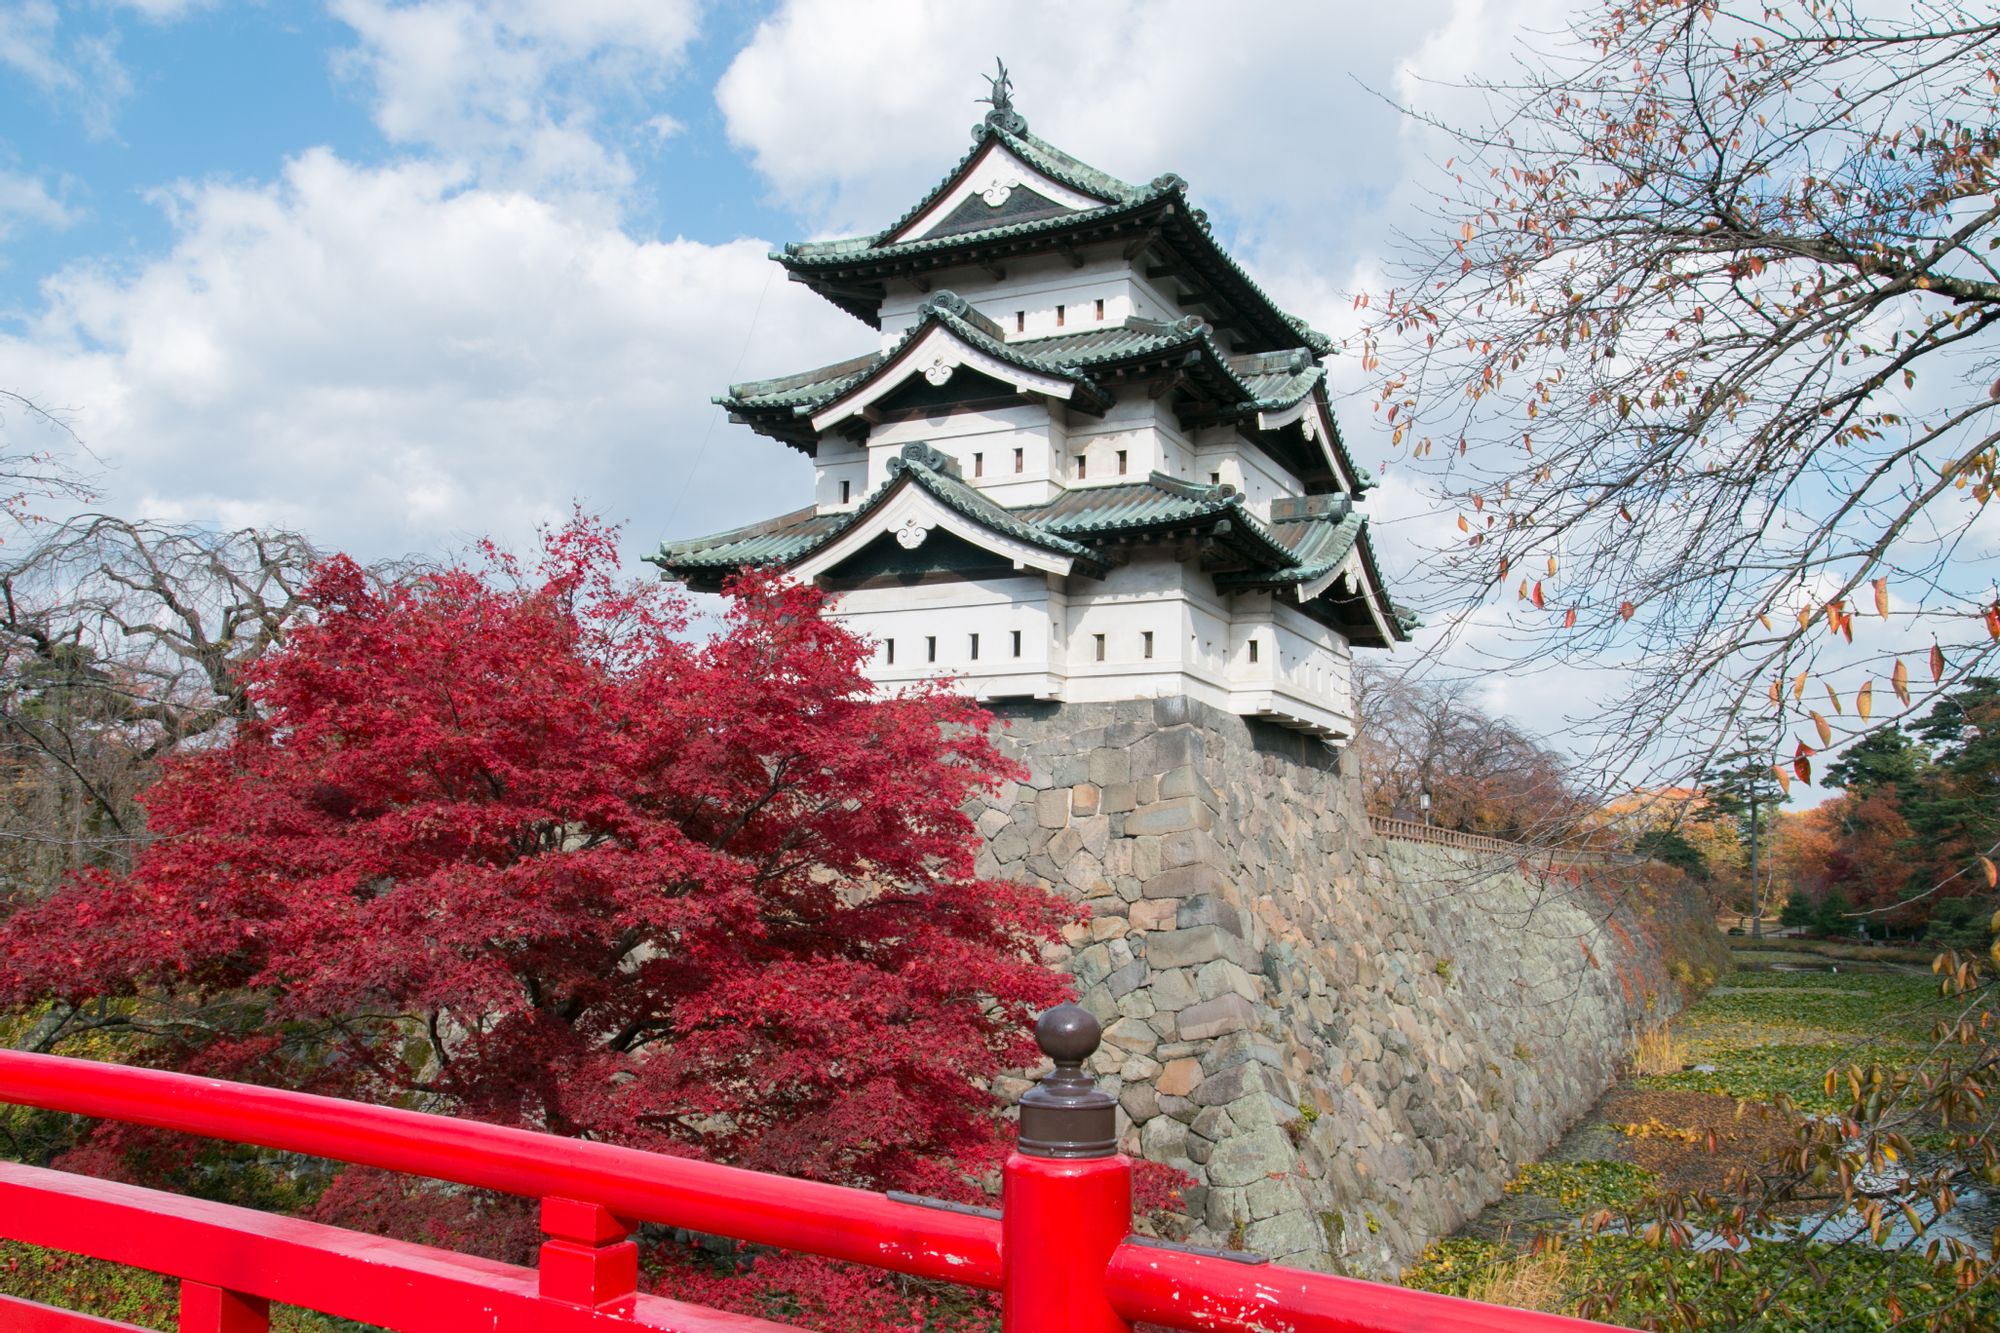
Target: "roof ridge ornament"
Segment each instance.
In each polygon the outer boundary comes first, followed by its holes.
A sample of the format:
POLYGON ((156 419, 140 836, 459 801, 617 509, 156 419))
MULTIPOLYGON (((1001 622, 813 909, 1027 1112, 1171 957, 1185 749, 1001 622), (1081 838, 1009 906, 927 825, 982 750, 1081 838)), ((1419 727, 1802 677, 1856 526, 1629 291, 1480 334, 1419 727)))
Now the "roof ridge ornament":
POLYGON ((984 76, 990 84, 989 96, 975 100, 990 107, 981 124, 975 131, 975 137, 980 137, 988 129, 1017 136, 1027 131, 1027 121, 1013 106, 1011 77, 1003 61, 996 56, 996 75, 984 76))

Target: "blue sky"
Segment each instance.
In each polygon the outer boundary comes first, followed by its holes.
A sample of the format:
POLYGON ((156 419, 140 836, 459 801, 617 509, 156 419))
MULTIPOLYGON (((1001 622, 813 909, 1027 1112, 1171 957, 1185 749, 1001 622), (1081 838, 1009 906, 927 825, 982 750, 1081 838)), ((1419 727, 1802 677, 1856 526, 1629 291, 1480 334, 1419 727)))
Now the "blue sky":
MULTIPOLYGON (((62 410, 84 442, 103 508, 125 515, 224 525, 285 525, 365 558, 446 551, 486 535, 518 547, 577 502, 624 525, 629 553, 795 508, 810 492, 810 466, 792 451, 726 423, 708 400, 732 380, 790 372, 868 351, 876 334, 786 280, 765 254, 782 240, 871 230, 895 218, 961 155, 996 54, 1013 68, 1019 105, 1038 134, 1131 181, 1178 171, 1241 260, 1280 302, 1338 338, 1357 327, 1351 294, 1376 287, 1402 230, 1423 231, 1441 151, 1383 99, 1392 96, 1452 120, 1476 114, 1454 85, 1510 61, 1522 36, 1560 27, 1567 0, 1415 0, 1393 7, 1271 0, 1254 12, 1215 0, 1022 0, 984 7, 916 0, 769 0, 757 5, 649 0, 0 0, 0 385, 62 410)), ((1422 602, 1420 552, 1457 539, 1417 478, 1392 469, 1369 501, 1374 541, 1401 599, 1422 602)), ((1595 682, 1558 670, 1484 678, 1486 701, 1546 735, 1586 706, 1595 682)), ((1350 448, 1371 471, 1388 456, 1355 356, 1335 356, 1329 367, 1350 448)), ((65 445, 16 414, 0 417, 5 449, 65 445)), ((1467 664, 1505 616, 1471 627, 1467 664)))
POLYGON ((960 155, 994 54, 1007 56, 1035 130, 1128 179, 1180 171, 1248 262, 1290 306, 1327 327, 1340 320, 1408 199, 1411 136, 1371 89, 1396 90, 1415 63, 1447 75, 1537 4, 1427 1, 1363 20, 1322 4, 1277 5, 1263 19, 1294 38, 1273 46, 1213 2, 992 6, 797 0, 732 6, 689 0, 79 0, 0 0, 0 383, 63 410, 89 446, 105 505, 123 512, 222 524, 287 524, 365 556, 444 548, 487 533, 518 543, 576 499, 626 524, 635 553, 671 533, 741 523, 805 492, 804 461, 721 421, 707 400, 732 378, 790 371, 864 351, 874 335, 786 281, 762 256, 775 241, 874 228, 897 214, 960 155))
MULTIPOLYGON (((172 223, 152 196, 169 182, 205 179, 268 180, 304 146, 325 145, 355 163, 379 165, 398 153, 372 123, 367 80, 340 68, 355 44, 355 31, 315 4, 200 5, 164 20, 109 5, 62 5, 52 51, 96 88, 52 85, 15 66, 0 81, 0 168, 44 180, 69 217, 62 224, 15 227, 0 251, 0 309, 13 322, 35 308, 40 280, 71 262, 138 265, 171 243, 172 223), (122 94, 93 62, 92 47, 107 52, 128 85, 122 94)), ((777 233, 797 224, 723 136, 712 87, 767 7, 748 5, 709 13, 682 69, 636 95, 606 93, 596 105, 614 133, 632 144, 636 180, 631 227, 707 241, 777 233), (689 130, 662 139, 643 122, 667 115, 689 130)), ((19 23, 40 6, 0 4, 19 23)))

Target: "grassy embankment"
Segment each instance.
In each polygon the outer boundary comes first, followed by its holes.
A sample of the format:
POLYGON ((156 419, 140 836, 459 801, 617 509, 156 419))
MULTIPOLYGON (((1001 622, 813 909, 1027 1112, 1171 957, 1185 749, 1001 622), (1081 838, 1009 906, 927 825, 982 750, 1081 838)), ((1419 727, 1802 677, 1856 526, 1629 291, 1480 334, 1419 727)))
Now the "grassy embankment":
MULTIPOLYGON (((1654 1197, 1720 1189, 1731 1168, 1760 1166, 1793 1141, 1786 1119, 1759 1111, 1781 1092, 1805 1114, 1838 1109, 1823 1089, 1826 1070, 1854 1060, 1859 1043, 1872 1042, 1871 1056, 1891 1062, 1915 1057, 1939 1012, 1936 981, 1928 975, 1863 973, 1851 969, 1837 972, 1740 971, 1726 976, 1665 1034, 1641 1045, 1633 1072, 1547 1161, 1522 1169, 1505 1199, 1459 1236, 1438 1244, 1403 1278, 1407 1285, 1553 1312, 1574 1313, 1584 1297, 1612 1292, 1637 1274, 1651 1281, 1627 1286, 1605 1318, 1642 1326, 1665 1316, 1676 1299, 1701 1310, 1703 1327, 1747 1326, 1771 1333, 1890 1328, 1892 1299, 1910 1312, 1945 1303, 1954 1293, 1918 1252, 1776 1240, 1759 1242, 1737 1263, 1717 1264, 1718 1254, 1655 1250, 1634 1234, 1586 1237, 1579 1220, 1604 1208, 1622 1213, 1654 1197)), ((1783 960, 1810 965, 1851 958, 1848 946, 1788 948, 1790 941, 1734 942, 1745 965, 1783 960)), ((2000 1327, 2000 1294, 1988 1287, 1970 1327, 2000 1327)), ((1867 960, 1929 962, 1927 952, 1903 961, 1869 949, 1867 960)))

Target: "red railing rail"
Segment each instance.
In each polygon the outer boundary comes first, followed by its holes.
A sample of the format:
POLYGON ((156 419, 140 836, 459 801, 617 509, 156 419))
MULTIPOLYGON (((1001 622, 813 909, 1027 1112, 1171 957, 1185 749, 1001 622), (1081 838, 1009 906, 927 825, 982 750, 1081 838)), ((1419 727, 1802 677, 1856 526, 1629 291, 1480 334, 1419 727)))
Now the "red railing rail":
MULTIPOLYGON (((610 1145, 201 1077, 22 1052, 0 1051, 0 1101, 206 1136, 541 1199, 545 1243, 533 1270, 44 1168, 0 1163, 0 1236, 151 1270, 182 1281, 181 1333, 264 1333, 272 1300, 406 1332, 648 1328, 688 1333, 759 1333, 784 1327, 638 1293, 633 1226, 647 1221, 1001 1292, 1005 1333, 1128 1333, 1136 1321, 1207 1333, 1576 1333, 1605 1326, 1160 1244, 1131 1235, 1131 1163, 1113 1150, 1114 1104, 1081 1070, 1097 1039, 1096 1021, 1074 1005, 1046 1014, 1037 1034, 1058 1065, 1023 1102, 1020 1145, 1003 1172, 1003 1210, 994 1217, 610 1145)), ((98 1331, 128 1326, 0 1295, 0 1328, 98 1331)))

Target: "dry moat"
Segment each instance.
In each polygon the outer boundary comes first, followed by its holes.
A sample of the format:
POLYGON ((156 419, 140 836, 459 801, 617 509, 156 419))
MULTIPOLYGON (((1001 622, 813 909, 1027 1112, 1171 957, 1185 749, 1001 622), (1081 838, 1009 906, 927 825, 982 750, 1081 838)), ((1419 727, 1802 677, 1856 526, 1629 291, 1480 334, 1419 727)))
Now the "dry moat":
MULTIPOLYGON (((1942 1220, 1925 1216, 1923 1234, 1897 1222, 1877 1244, 1851 1219, 1820 1227, 1817 1241, 1772 1238, 1740 1253, 1695 1223, 1691 1251, 1670 1256, 1617 1222, 1592 1237, 1585 1218, 1639 1208, 1654 1196, 1723 1192, 1735 1170, 1760 1170, 1795 1143, 1794 1120, 1768 1108, 1781 1093, 1805 1116, 1845 1109, 1847 1089, 1830 1098, 1823 1083, 1828 1068, 1855 1060, 1862 1045, 1888 1062, 1912 1059, 1926 1046, 1938 1012, 1938 986, 1921 950, 1835 958, 1803 942, 1738 940, 1733 970, 1673 1024, 1670 1044, 1641 1051, 1641 1067, 1620 1080, 1541 1162, 1523 1168, 1502 1197, 1403 1276, 1408 1285, 1571 1314, 1585 1298, 1624 1290, 1604 1319, 1652 1327, 1676 1296, 1701 1308, 1704 1325, 1804 1331, 1888 1328, 1894 1324, 1889 1297, 1911 1310, 1952 1298, 1921 1253, 1928 1242, 1950 1234, 1985 1249, 2000 1221, 2000 1194, 1963 1193, 1942 1220)), ((1987 1291, 1978 1320, 2000 1325, 2000 1306, 1987 1291)), ((1943 1135, 1916 1135, 1920 1171, 1926 1140, 1943 1135)), ((1813 1210, 1794 1207, 1802 1226, 1813 1210)))

